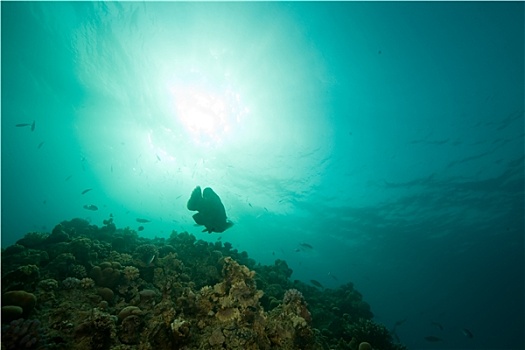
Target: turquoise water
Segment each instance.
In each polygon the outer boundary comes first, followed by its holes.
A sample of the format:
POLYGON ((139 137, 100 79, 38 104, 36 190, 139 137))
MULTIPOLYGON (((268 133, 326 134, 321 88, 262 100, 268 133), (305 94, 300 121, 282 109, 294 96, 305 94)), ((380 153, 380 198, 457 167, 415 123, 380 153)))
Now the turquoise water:
POLYGON ((79 216, 99 225, 112 214, 118 227, 145 227, 142 236, 167 238, 172 230, 192 232, 202 239, 228 241, 263 264, 284 258, 294 271, 293 278, 318 281, 329 288, 352 281, 372 307, 376 320, 390 327, 405 319, 395 330, 403 343, 414 349, 518 349, 524 346, 524 90, 524 3, 234 3, 2 2, 2 165, 2 246, 11 245, 29 231, 49 232, 58 222, 79 216), (185 205, 193 188, 198 185, 211 187, 218 193, 234 226, 221 234, 200 233, 185 205), (423 338, 432 334, 444 340, 431 344, 423 338), (475 334, 471 340, 461 333, 463 327, 475 334), (137 217, 152 220, 144 225, 136 222, 137 217), (83 209, 86 204, 98 207, 96 211, 83 209))

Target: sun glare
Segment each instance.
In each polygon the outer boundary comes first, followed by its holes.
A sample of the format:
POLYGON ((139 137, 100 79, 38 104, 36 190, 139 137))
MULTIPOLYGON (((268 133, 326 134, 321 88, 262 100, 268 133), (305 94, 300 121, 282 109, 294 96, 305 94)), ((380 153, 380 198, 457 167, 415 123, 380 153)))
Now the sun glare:
POLYGON ((236 126, 241 122, 243 118, 248 112, 248 108, 243 105, 239 94, 235 92, 230 88, 218 85, 206 84, 199 82, 193 82, 183 81, 175 83, 171 87, 171 93, 174 113, 178 121, 183 127, 193 142, 200 145, 219 145, 231 136, 236 126))

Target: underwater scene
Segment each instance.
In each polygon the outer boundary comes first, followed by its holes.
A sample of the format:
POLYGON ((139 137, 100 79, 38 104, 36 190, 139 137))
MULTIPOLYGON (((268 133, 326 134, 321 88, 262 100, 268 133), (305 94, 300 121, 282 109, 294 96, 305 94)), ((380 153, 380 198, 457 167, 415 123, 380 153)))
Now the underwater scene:
POLYGON ((36 349, 302 349, 306 350, 525 349, 524 32, 524 2, 67 2, 1 2, 1 350, 36 349))

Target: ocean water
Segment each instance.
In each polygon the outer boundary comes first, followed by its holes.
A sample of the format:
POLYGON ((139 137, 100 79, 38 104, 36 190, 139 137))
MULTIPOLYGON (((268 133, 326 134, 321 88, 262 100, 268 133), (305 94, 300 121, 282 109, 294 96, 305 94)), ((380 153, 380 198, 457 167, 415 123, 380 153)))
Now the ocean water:
POLYGON ((147 237, 168 237, 172 230, 187 231, 208 242, 221 238, 265 265, 283 258, 294 271, 293 279, 316 280, 330 288, 352 281, 375 313, 375 320, 395 329, 401 341, 412 349, 524 349, 524 2, 460 2, 207 3, 137 2, 1 2, 1 220, 2 248, 14 243, 29 231, 50 232, 57 223, 79 217, 99 225, 112 214, 117 227, 145 228, 140 234, 147 237), (185 204, 196 185, 211 187, 218 193, 234 226, 219 235, 200 232, 185 204), (437 343, 424 340, 430 334, 443 339, 437 343), (473 339, 462 334, 464 328, 472 332, 473 339), (137 217, 152 221, 139 224, 137 217))

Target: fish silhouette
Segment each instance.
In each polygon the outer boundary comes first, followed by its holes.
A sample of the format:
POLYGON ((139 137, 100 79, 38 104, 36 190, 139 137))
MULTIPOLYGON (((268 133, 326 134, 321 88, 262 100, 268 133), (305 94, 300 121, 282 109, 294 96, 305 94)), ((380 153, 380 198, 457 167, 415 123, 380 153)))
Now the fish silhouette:
POLYGON ((201 187, 197 186, 192 192, 190 198, 187 203, 187 208, 192 211, 198 211, 198 213, 194 214, 193 218, 198 225, 201 225, 207 227, 201 232, 217 232, 219 233, 224 231, 232 226, 233 222, 229 221, 227 218, 224 206, 221 201, 219 196, 209 187, 205 188, 201 194, 201 187))

